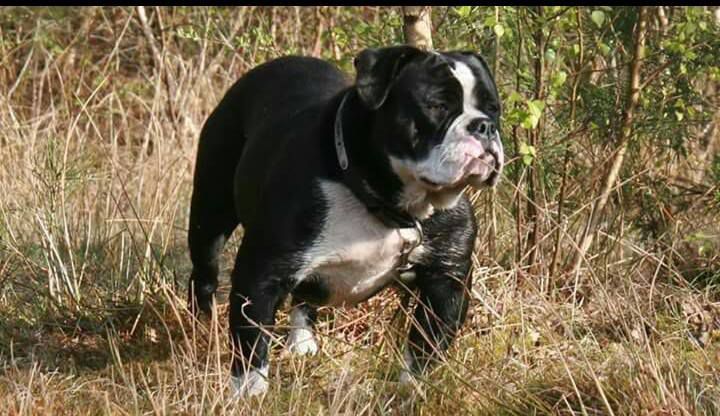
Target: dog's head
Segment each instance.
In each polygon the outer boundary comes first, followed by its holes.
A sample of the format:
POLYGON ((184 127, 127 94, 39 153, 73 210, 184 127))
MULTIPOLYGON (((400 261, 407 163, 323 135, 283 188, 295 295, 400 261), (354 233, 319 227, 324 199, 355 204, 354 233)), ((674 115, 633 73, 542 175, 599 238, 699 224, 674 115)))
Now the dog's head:
POLYGON ((425 190, 429 195, 437 195, 441 205, 453 205, 462 189, 468 184, 475 187, 496 185, 504 163, 503 149, 499 134, 501 107, 496 85, 485 61, 479 54, 468 52, 426 52, 409 46, 384 47, 363 50, 355 59, 357 92, 364 105, 375 114, 375 124, 383 130, 373 136, 380 136, 391 166, 406 187, 425 190))

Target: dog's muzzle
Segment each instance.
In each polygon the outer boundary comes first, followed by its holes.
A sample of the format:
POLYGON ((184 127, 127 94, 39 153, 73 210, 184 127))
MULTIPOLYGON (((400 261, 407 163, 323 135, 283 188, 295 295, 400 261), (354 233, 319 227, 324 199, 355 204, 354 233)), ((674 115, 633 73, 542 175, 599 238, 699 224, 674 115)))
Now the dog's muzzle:
POLYGON ((482 118, 474 119, 468 126, 469 133, 481 144, 484 151, 479 157, 470 162, 466 168, 469 184, 477 187, 482 185, 493 186, 499 181, 500 176, 504 163, 504 154, 500 137, 496 126, 490 119, 482 118))

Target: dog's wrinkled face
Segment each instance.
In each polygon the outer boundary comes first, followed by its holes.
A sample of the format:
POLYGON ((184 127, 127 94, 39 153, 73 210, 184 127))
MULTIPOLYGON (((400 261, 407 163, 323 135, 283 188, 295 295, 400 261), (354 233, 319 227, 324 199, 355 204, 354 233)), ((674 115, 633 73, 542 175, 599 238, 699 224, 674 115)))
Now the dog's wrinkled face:
POLYGON ((486 64, 479 55, 463 52, 438 53, 421 51, 407 46, 364 50, 355 62, 358 72, 358 92, 369 107, 377 111, 376 119, 383 128, 384 142, 392 167, 406 185, 420 186, 430 192, 460 191, 466 185, 477 187, 484 185, 492 186, 497 183, 504 161, 504 155, 499 133, 500 102, 495 84, 486 64))

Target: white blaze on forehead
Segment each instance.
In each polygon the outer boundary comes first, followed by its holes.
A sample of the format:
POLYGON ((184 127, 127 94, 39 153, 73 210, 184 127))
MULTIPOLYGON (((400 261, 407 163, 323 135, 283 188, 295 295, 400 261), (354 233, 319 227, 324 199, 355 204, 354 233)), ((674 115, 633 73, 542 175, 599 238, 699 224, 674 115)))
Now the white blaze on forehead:
POLYGON ((477 80, 474 74, 468 65, 460 61, 454 61, 454 67, 450 68, 453 75, 461 85, 463 92, 463 113, 475 117, 489 117, 477 108, 477 102, 473 92, 477 83, 477 80))

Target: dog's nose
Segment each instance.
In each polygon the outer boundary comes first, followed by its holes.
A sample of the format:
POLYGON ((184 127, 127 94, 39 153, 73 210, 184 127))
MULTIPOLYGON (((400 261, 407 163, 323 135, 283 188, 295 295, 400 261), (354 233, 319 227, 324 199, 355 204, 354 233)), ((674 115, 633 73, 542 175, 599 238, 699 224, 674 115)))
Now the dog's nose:
POLYGON ((473 135, 482 137, 491 136, 495 134, 496 130, 496 126, 490 119, 486 118, 476 118, 471 120, 467 128, 468 132, 473 135))

